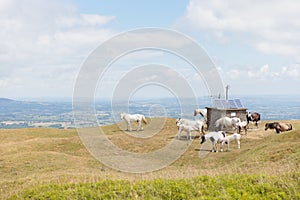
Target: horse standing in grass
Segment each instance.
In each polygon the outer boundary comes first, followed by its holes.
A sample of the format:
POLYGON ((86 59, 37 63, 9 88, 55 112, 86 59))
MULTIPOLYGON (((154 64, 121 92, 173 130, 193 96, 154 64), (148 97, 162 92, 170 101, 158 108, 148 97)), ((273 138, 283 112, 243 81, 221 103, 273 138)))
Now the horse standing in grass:
POLYGON ((255 124, 257 128, 259 127, 258 123, 260 120, 260 114, 256 112, 253 113, 249 112, 248 112, 246 116, 246 118, 249 125, 250 120, 251 122, 255 122, 255 124))
POLYGON ((183 131, 189 134, 188 135, 187 137, 189 140, 192 139, 191 134, 192 131, 199 131, 199 128, 193 127, 194 126, 189 126, 184 124, 180 124, 178 127, 178 129, 177 138, 179 139, 181 138, 181 134, 183 131))
POLYGON ((219 119, 215 122, 215 126, 217 127, 221 127, 220 130, 223 130, 224 128, 228 128, 235 129, 236 128, 236 124, 239 122, 241 122, 241 120, 239 118, 235 117, 232 118, 228 117, 224 116, 226 117, 223 117, 219 119))
MULTIPOLYGON (((217 144, 219 143, 219 147, 220 145, 220 143, 225 139, 226 135, 227 134, 223 131, 220 131, 216 132, 211 132, 207 134, 201 136, 201 140, 200 144, 203 144, 205 141, 210 140, 212 143, 212 147, 211 152, 218 152, 217 144)), ((218 148, 220 149, 220 147, 218 148)))
POLYGON ((288 123, 274 122, 272 123, 266 123, 265 126, 265 132, 268 129, 275 129, 276 133, 279 134, 281 132, 292 130, 292 125, 288 123))
POLYGON ((237 133, 232 134, 234 135, 226 136, 222 142, 222 150, 223 148, 224 143, 228 144, 227 145, 227 151, 229 151, 229 143, 232 141, 236 140, 238 145, 238 149, 240 149, 240 141, 241 135, 237 133))
POLYGON ((120 115, 121 120, 124 120, 125 121, 127 125, 127 129, 126 130, 132 131, 131 122, 137 122, 138 124, 137 131, 139 130, 143 130, 142 123, 143 121, 146 125, 147 123, 147 121, 144 115, 138 114, 130 114, 122 112, 120 115))
POLYGON ((204 134, 204 122, 203 122, 199 120, 194 121, 186 119, 182 119, 180 118, 176 120, 176 125, 178 128, 178 132, 177 137, 179 138, 181 136, 181 132, 184 131, 188 133, 189 135, 190 140, 191 138, 191 132, 194 131, 201 131, 202 134, 204 134))

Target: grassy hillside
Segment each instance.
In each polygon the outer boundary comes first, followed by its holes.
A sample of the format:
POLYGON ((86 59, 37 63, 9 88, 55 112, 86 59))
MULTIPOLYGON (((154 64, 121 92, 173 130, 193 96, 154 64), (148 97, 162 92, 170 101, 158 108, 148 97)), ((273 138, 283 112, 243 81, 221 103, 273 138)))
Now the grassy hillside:
POLYGON ((181 179, 171 180, 161 179, 142 181, 137 181, 133 182, 122 180, 111 180, 99 181, 95 183, 65 184, 49 184, 35 187, 25 190, 18 194, 14 195, 11 199, 21 199, 25 198, 30 199, 179 199, 212 199, 210 200, 220 199, 300 199, 298 175, 300 174, 294 174, 280 177, 256 175, 235 175, 205 176, 200 176, 189 179, 181 179))
MULTIPOLYGON (((138 174, 131 174, 115 171, 105 166, 93 158, 84 147, 75 130, 66 130, 39 128, 31 129, 0 130, 0 199, 5 199, 15 194, 19 197, 39 195, 49 193, 50 196, 64 189, 63 195, 72 193, 77 196, 81 191, 85 194, 96 192, 106 184, 108 188, 122 185, 123 190, 119 193, 131 191, 131 187, 143 188, 150 187, 146 189, 136 189, 137 196, 156 194, 161 198, 163 197, 158 188, 161 188, 160 184, 175 185, 172 190, 182 190, 182 195, 189 191, 192 195, 187 197, 197 197, 192 193, 198 190, 204 192, 199 185, 203 178, 207 181, 207 190, 211 189, 208 183, 214 182, 221 187, 221 185, 232 185, 232 191, 235 186, 234 180, 247 182, 254 187, 259 182, 267 183, 270 190, 278 194, 287 195, 292 193, 294 198, 299 190, 300 130, 300 121, 290 121, 293 125, 293 131, 277 134, 270 130, 263 131, 263 122, 259 130, 249 130, 248 135, 242 137, 240 150, 236 149, 236 143, 232 143, 230 152, 209 153, 205 156, 201 156, 205 150, 200 148, 199 139, 195 139, 187 151, 175 162, 170 166, 152 173, 138 174), (190 185, 191 183, 195 185, 192 190, 184 184, 190 185)), ((130 132, 134 134, 150 134, 150 130, 157 130, 155 137, 145 138, 136 138, 129 135, 120 130, 125 128, 125 124, 107 126, 103 128, 112 142, 124 149, 134 152, 149 152, 161 148, 171 141, 176 134, 177 130, 174 119, 167 119, 162 130, 159 129, 160 119, 153 119, 144 132, 130 132)), ((229 196, 230 191, 223 189, 223 193, 229 196)), ((250 193, 245 186, 244 191, 250 193)), ((136 198, 129 195, 128 198, 136 198)), ((117 194, 119 189, 115 189, 117 194)))

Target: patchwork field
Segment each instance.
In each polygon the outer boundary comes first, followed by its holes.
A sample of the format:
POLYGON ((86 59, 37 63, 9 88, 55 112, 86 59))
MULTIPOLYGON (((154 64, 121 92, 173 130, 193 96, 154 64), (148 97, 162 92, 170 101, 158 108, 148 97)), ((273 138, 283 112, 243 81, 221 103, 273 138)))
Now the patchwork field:
MULTIPOLYGON (((141 199, 155 198, 160 199, 186 199, 197 198, 210 199, 224 198, 271 199, 300 199, 299 169, 300 159, 300 120, 289 121, 293 126, 294 130, 276 135, 272 130, 264 131, 262 122, 259 129, 250 128, 247 135, 242 135, 241 149, 236 149, 237 145, 234 141, 230 146, 230 152, 207 153, 207 149, 200 148, 199 138, 195 138, 189 148, 181 157, 168 167, 149 173, 136 174, 126 173, 111 169, 102 164, 90 155, 82 143, 76 130, 64 130, 43 128, 0 130, 0 199, 12 198, 17 199, 31 198, 40 199, 46 198, 55 199, 59 198, 84 199, 99 199, 103 198, 118 199, 122 198, 141 199), (200 156, 205 152, 206 156, 200 156)), ((139 153, 150 152, 162 148, 172 140, 178 131, 174 119, 166 119, 164 126, 160 131, 159 119, 147 119, 152 122, 141 132, 134 131, 130 134, 144 134, 146 138, 136 138, 124 133, 125 124, 105 126, 103 129, 111 141, 122 149, 139 153), (147 138, 147 133, 157 129, 157 134, 153 137, 147 138)))

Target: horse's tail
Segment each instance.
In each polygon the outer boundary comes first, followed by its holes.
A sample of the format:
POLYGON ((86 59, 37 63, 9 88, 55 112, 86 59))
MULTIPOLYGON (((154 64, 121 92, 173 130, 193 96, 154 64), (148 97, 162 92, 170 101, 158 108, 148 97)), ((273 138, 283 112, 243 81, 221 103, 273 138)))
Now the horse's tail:
POLYGON ((145 117, 143 115, 142 117, 142 121, 146 124, 148 124, 148 123, 145 117))

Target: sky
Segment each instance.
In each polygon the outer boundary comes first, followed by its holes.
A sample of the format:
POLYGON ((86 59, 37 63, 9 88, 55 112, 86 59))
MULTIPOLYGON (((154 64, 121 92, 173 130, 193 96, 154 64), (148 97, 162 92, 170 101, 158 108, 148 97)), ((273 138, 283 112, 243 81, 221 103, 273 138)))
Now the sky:
MULTIPOLYGON (((224 85, 230 85, 230 94, 239 95, 300 94, 300 2, 295 0, 268 0, 264 1, 252 0, 238 1, 230 0, 226 1, 218 0, 207 1, 201 0, 183 0, 147 1, 129 0, 125 1, 83 0, 0 0, 0 97, 5 98, 24 99, 71 98, 77 78, 83 64, 90 54, 100 45, 118 34, 139 28, 155 27, 177 31, 191 38, 202 47, 213 61, 218 70, 224 85)), ((171 59, 169 55, 156 51, 143 51, 124 57, 123 62, 115 63, 115 67, 99 80, 99 85, 96 93, 103 97, 111 96, 112 92, 118 81, 131 68, 119 66, 137 66, 153 62, 160 63, 176 68, 190 84, 197 84, 201 77, 192 70, 189 70, 185 63, 179 61, 174 64, 175 58, 171 59)), ((145 93, 134 91, 132 93, 151 97, 157 93, 158 89, 145 88, 145 93)), ((204 85, 195 89, 197 94, 206 94, 204 85)))

